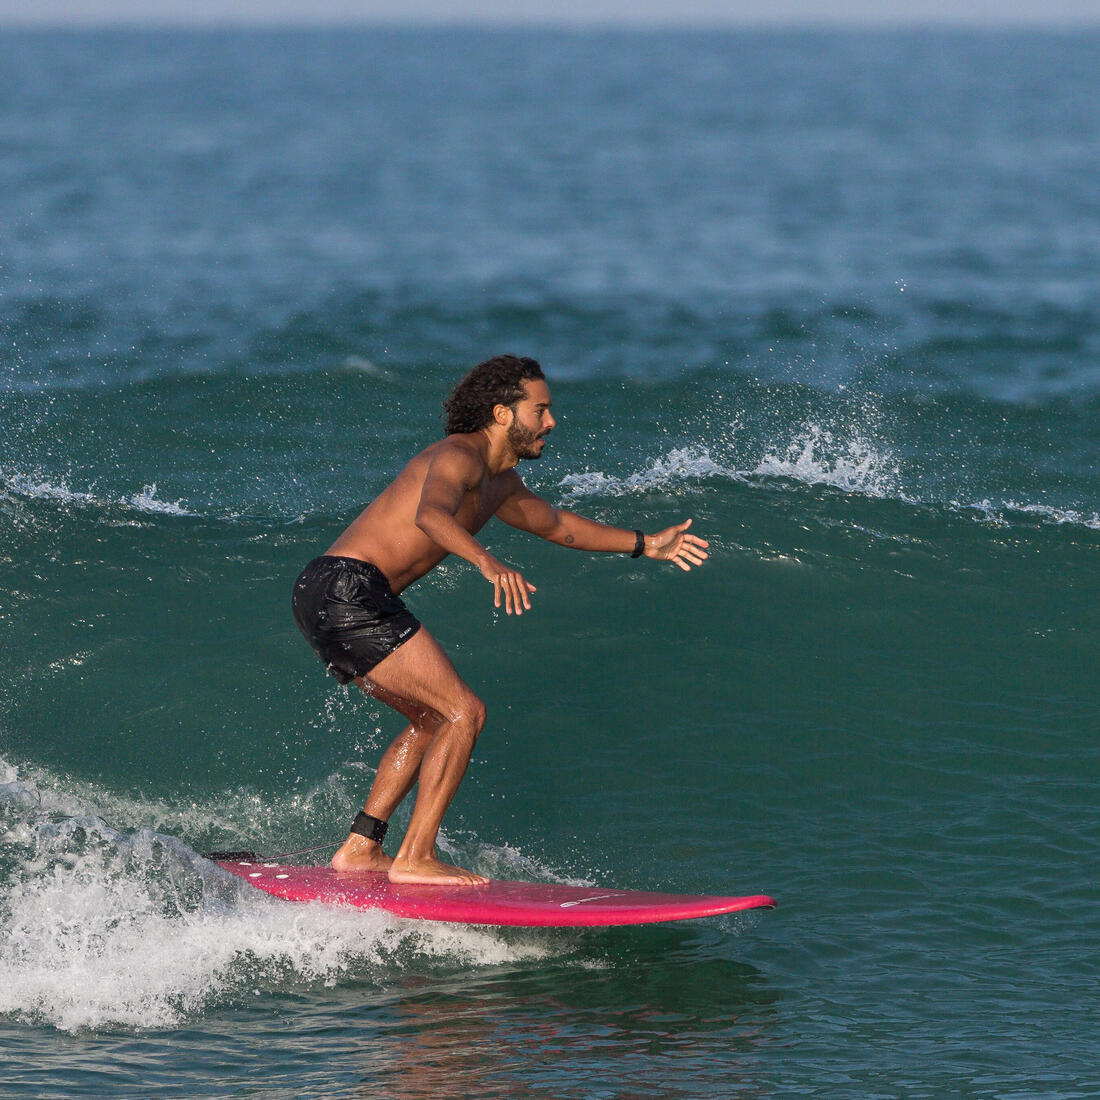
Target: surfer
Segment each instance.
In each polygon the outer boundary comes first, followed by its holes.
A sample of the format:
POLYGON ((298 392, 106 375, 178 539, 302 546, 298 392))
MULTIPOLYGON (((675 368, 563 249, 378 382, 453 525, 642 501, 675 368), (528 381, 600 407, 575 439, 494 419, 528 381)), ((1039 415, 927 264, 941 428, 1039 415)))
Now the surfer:
POLYGON ((549 388, 539 364, 532 358, 500 355, 478 365, 459 383, 445 403, 447 436, 418 453, 322 556, 307 565, 293 587, 294 620, 331 673, 343 685, 354 681, 365 693, 401 713, 410 723, 383 755, 366 803, 331 863, 337 871, 386 870, 392 882, 471 886, 489 881, 484 876, 440 862, 434 849, 443 817, 460 783, 485 720, 485 705, 459 675, 441 646, 404 605, 399 594, 452 553, 469 561, 494 588, 494 606, 519 616, 530 609, 534 587, 519 570, 499 561, 474 537, 491 517, 564 547, 595 552, 616 552, 670 562, 686 571, 707 559, 708 542, 688 532, 691 519, 653 534, 615 528, 554 507, 529 490, 514 469, 521 460, 538 460, 555 425, 549 388), (392 860, 381 848, 389 817, 417 782, 418 790, 408 830, 392 860))

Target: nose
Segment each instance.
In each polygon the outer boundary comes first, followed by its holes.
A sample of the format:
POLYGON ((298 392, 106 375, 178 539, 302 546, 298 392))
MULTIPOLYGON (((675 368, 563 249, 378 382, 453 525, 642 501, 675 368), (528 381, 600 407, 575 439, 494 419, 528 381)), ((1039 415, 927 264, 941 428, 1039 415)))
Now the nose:
POLYGON ((550 430, 556 426, 556 420, 548 410, 544 414, 544 430, 550 430))

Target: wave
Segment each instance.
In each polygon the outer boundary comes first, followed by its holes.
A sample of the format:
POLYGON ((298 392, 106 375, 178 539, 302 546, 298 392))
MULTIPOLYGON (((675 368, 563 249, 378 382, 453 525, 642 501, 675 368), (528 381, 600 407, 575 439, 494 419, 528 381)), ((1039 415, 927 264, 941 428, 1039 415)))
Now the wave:
POLYGON ((744 480, 744 475, 735 469, 720 464, 711 457, 709 448, 700 445, 673 449, 666 455, 653 459, 645 469, 624 475, 613 475, 597 471, 587 470, 581 473, 567 475, 558 483, 566 502, 592 496, 613 497, 658 491, 677 492, 705 479, 716 477, 744 480))
POLYGON ((744 469, 716 461, 707 446, 676 448, 650 462, 644 469, 627 474, 617 475, 592 470, 564 476, 559 483, 564 503, 594 496, 614 497, 660 491, 676 494, 685 491, 699 491, 707 480, 720 478, 751 486, 782 480, 793 480, 808 485, 833 487, 847 492, 882 498, 912 499, 897 488, 897 466, 867 444, 851 441, 836 455, 826 455, 821 448, 835 441, 829 432, 811 428, 804 435, 793 441, 783 453, 768 453, 754 466, 744 469))
POLYGON ((165 501, 157 497, 157 484, 153 482, 144 485, 140 491, 124 496, 98 496, 94 493, 72 489, 64 480, 53 481, 29 475, 6 472, 0 468, 0 501, 16 502, 21 500, 57 502, 66 505, 84 505, 101 509, 130 510, 149 515, 160 515, 192 517, 199 514, 185 507, 183 500, 165 501))
POLYGON ((859 433, 842 437, 838 432, 811 423, 791 440, 782 453, 767 453, 753 469, 754 476, 792 478, 809 485, 824 485, 850 492, 884 498, 891 497, 907 501, 913 500, 900 489, 900 468, 892 453, 882 449, 872 440, 859 433))
MULTIPOLYGON (((184 841, 138 820, 174 826, 186 834, 241 825, 258 807, 254 798, 228 812, 228 799, 207 805, 146 802, 0 760, 0 824, 4 845, 0 877, 0 1016, 47 1024, 64 1031, 171 1029, 219 1004, 251 1001, 258 993, 351 981, 383 983, 408 970, 492 965, 553 955, 572 942, 569 937, 397 920, 385 914, 315 905, 293 906, 257 893, 204 859, 184 841)), ((548 871, 516 850, 483 845, 472 862, 493 875, 548 871)), ((453 837, 442 846, 455 849, 453 837)))
POLYGON ((0 375, 0 390, 27 395, 86 391, 176 377, 281 376, 333 369, 379 376, 447 364, 454 370, 467 364, 471 331, 488 332, 499 347, 536 347, 558 379, 597 381, 609 376, 668 380, 689 364, 737 376, 742 357, 776 381, 798 380, 830 389, 873 376, 878 387, 890 393, 968 395, 1023 404, 1097 397, 1100 380, 1093 353, 1097 318, 1095 307, 1036 300, 1012 306, 914 293, 901 283, 811 302, 804 296, 750 294, 737 298, 703 289, 609 292, 511 276, 492 285, 457 277, 382 288, 338 286, 304 303, 294 298, 269 311, 199 309, 187 330, 178 330, 166 316, 148 317, 143 302, 132 302, 122 317, 87 300, 29 298, 15 301, 5 327, 19 354, 0 375))
POLYGON ((1076 526, 1100 532, 1100 512, 1092 512, 1034 504, 1023 504, 1013 501, 996 504, 988 500, 972 503, 951 502, 951 506, 958 511, 974 515, 981 521, 997 526, 1030 525, 1076 526))
POLYGON ((999 526, 1071 526, 1100 531, 1100 513, 1086 508, 983 498, 977 501, 943 500, 905 488, 900 463, 889 450, 881 449, 870 439, 858 433, 847 436, 816 425, 807 425, 786 446, 767 450, 754 464, 742 466, 714 458, 710 447, 699 445, 676 448, 651 460, 643 469, 617 474, 590 469, 562 477, 556 487, 563 505, 570 506, 586 499, 662 493, 675 496, 701 492, 717 479, 771 492, 783 492, 785 486, 824 488, 852 496, 946 510, 999 526))
MULTIPOLYGON (((945 509, 995 524, 1068 526, 1096 530, 1098 513, 1091 501, 1070 498, 1056 479, 1088 489, 1079 472, 1090 459, 1084 443, 1044 481, 1031 475, 1043 456, 1032 444, 1010 452, 1015 486, 1003 481, 1012 426, 1003 426, 1008 408, 985 409, 971 403, 897 403, 864 391, 827 400, 803 387, 751 384, 729 391, 669 389, 668 400, 684 403, 679 422, 692 426, 699 443, 683 440, 654 455, 652 433, 663 425, 644 425, 618 469, 594 465, 533 487, 558 496, 565 506, 588 499, 651 493, 697 493, 716 482, 735 483, 769 492, 782 492, 790 485, 829 489, 851 496, 945 509), (976 439, 972 452, 955 452, 963 432, 976 439), (1000 453, 1007 456, 995 464, 988 456, 1000 453), (714 410, 724 408, 719 423, 714 410)), ((203 504, 161 493, 149 469, 139 489, 76 487, 68 475, 24 470, 0 467, 0 507, 19 527, 35 521, 35 504, 101 511, 111 523, 149 519, 193 519, 270 530, 272 524, 336 527, 361 501, 348 496, 338 511, 311 508, 325 490, 331 500, 347 493, 316 477, 300 485, 297 478, 264 479, 262 496, 237 497, 242 478, 220 486, 213 478, 195 489, 203 504)), ((1067 433, 1079 434, 1088 419, 1087 410, 1061 410, 1067 433)), ((1024 417, 1013 422, 1025 438, 1034 438, 1045 423, 1024 417)), ((109 472, 113 480, 129 473, 123 468, 109 472)), ((388 458, 381 456, 375 462, 381 472, 388 458)))

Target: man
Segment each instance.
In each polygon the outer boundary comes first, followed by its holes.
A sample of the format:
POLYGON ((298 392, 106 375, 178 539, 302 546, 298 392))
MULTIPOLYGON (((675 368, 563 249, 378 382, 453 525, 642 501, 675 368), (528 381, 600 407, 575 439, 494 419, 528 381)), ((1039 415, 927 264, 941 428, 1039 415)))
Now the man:
POLYGON ((445 404, 447 436, 415 456, 388 487, 360 514, 324 555, 307 565, 293 589, 293 610, 298 627, 340 683, 351 682, 405 716, 411 723, 385 751, 367 801, 331 864, 337 871, 386 870, 391 882, 451 885, 483 885, 485 877, 438 861, 435 846, 442 819, 462 779, 485 720, 485 705, 461 678, 438 643, 411 614, 397 595, 453 553, 471 562, 494 587, 494 606, 517 616, 530 609, 534 588, 519 571, 500 562, 474 537, 491 517, 560 545, 582 550, 626 553, 674 563, 686 571, 707 559, 708 542, 687 532, 691 519, 652 535, 610 527, 554 507, 528 490, 514 469, 521 459, 539 459, 554 425, 549 387, 536 360, 505 355, 481 363, 461 381, 445 404), (417 782, 418 790, 409 827, 394 859, 385 856, 381 845, 390 815, 417 782))

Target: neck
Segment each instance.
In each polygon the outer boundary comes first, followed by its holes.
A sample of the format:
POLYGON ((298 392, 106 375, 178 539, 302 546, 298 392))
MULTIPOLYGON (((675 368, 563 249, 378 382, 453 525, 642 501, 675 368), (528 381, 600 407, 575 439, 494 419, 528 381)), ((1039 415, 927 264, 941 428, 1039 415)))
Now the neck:
POLYGON ((495 476, 515 467, 518 463, 519 459, 509 444, 505 433, 495 431, 491 428, 487 428, 480 431, 483 441, 483 451, 487 468, 490 475, 495 476))

